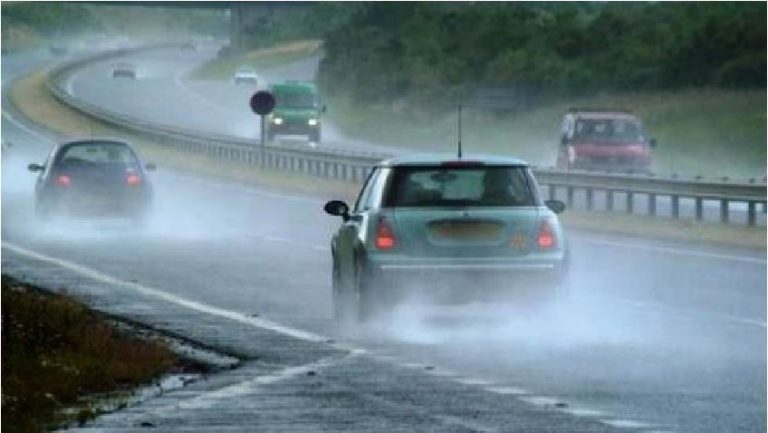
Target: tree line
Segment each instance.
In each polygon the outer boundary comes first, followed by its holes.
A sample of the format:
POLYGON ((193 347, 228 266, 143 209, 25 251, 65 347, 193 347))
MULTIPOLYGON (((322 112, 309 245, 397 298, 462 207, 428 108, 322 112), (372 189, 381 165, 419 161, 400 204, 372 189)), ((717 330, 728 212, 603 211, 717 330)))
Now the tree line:
POLYGON ((320 66, 318 78, 327 94, 345 96, 359 103, 402 104, 425 107, 462 100, 482 89, 508 89, 531 100, 587 95, 603 91, 613 92, 674 89, 684 87, 766 87, 766 4, 733 2, 573 3, 528 3, 508 2, 452 3, 422 2, 411 3, 373 2, 354 5, 349 17, 323 33, 325 54, 320 66))

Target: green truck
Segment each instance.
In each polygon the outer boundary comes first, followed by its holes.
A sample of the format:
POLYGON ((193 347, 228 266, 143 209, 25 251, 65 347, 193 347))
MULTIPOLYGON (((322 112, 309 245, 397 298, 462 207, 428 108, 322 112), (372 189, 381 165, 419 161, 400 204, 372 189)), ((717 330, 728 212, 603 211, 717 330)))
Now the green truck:
POLYGON ((269 91, 274 95, 276 102, 274 111, 269 115, 266 133, 268 141, 273 141, 277 135, 306 135, 311 143, 321 143, 321 121, 320 116, 325 112, 326 107, 320 105, 317 88, 313 83, 296 81, 288 81, 281 83, 276 83, 269 86, 269 91))

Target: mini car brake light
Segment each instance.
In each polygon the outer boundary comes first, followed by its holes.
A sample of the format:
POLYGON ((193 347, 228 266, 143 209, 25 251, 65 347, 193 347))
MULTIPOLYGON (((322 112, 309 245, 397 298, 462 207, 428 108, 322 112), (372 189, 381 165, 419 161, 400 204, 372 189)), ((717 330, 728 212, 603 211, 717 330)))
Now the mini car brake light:
POLYGON ((385 250, 394 248, 396 244, 396 239, 393 231, 391 227, 387 221, 383 218, 378 221, 378 224, 376 229, 375 242, 375 246, 379 249, 385 250))
POLYGON ((60 175, 56 177, 55 182, 58 185, 64 187, 69 187, 71 184, 71 178, 67 175, 60 175))
POLYGON ((556 243, 556 238, 551 223, 547 220, 542 220, 539 224, 539 229, 537 239, 537 243, 540 249, 546 249, 553 248, 556 243))
POLYGON ((141 184, 141 177, 138 175, 134 173, 128 173, 125 180, 126 184, 130 186, 136 186, 140 184, 141 184))

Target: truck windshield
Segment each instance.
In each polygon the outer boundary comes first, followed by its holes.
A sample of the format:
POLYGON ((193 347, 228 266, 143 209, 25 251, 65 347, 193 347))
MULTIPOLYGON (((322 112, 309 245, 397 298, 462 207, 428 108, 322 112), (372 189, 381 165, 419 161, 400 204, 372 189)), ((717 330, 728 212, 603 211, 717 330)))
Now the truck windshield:
POLYGON ((462 167, 397 167, 385 201, 385 207, 462 207, 466 206, 497 207, 532 206, 536 204, 533 182, 528 173, 526 167, 518 166, 462 167))
POLYGON ((642 141, 643 137, 641 125, 636 120, 620 119, 579 119, 576 123, 574 138, 580 140, 591 140, 607 142, 633 142, 642 141))
POLYGON ((317 101, 314 94, 310 93, 290 92, 281 92, 276 94, 276 106, 290 108, 317 108, 317 101))

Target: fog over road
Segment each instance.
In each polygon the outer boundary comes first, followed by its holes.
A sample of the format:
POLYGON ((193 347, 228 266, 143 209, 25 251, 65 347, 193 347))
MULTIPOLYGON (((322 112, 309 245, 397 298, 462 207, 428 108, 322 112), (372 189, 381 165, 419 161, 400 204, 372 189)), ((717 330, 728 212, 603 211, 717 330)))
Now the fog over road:
MULTIPOLYGON (((146 420, 164 431, 306 431, 526 431, 765 432, 766 400, 766 259, 764 251, 664 242, 568 230, 572 253, 572 298, 536 312, 503 304, 476 304, 446 307, 404 306, 389 323, 375 323, 351 333, 339 332, 331 317, 329 240, 339 221, 322 213, 323 202, 334 197, 293 196, 232 182, 161 168, 152 175, 157 203, 147 229, 139 231, 113 221, 50 226, 38 224, 32 212, 34 175, 25 171, 26 163, 42 161, 52 142, 3 110, 2 136, 15 144, 2 158, 2 272, 78 293, 107 308, 112 305, 194 339, 260 358, 269 366, 250 364, 220 384, 213 378, 204 391, 182 391, 96 421, 92 431, 130 431, 146 420), (306 375, 318 370, 318 380, 306 375)), ((169 87, 167 77, 192 68, 200 58, 179 52, 178 57, 160 55, 142 60, 136 82, 110 79, 106 63, 78 75, 70 84, 77 95, 110 102, 114 108, 180 126, 247 136, 255 133, 253 116, 239 108, 230 110, 222 101, 247 101, 248 90, 226 84, 183 82, 169 87), (201 100, 194 86, 220 86, 220 101, 201 100)), ((13 65, 3 58, 3 79, 13 65)))
MULTIPOLYGON (((216 55, 216 48, 201 46, 199 51, 187 51, 176 49, 159 49, 95 63, 77 72, 67 80, 66 88, 72 94, 83 100, 124 115, 165 125, 182 126, 190 130, 251 139, 256 143, 259 137, 259 118, 249 110, 249 100, 255 91, 266 87, 268 83, 286 80, 313 81, 319 58, 313 57, 259 72, 262 81, 256 86, 245 84, 235 85, 233 81, 193 80, 188 78, 201 64, 216 55), (135 68, 138 79, 112 78, 113 66, 118 63, 129 63, 135 68)), ((357 141, 352 143, 341 135, 332 124, 325 122, 323 126, 323 142, 318 147, 323 148, 329 141, 334 148, 394 152, 396 148, 357 141)), ((302 138, 293 141, 307 143, 302 138)))

